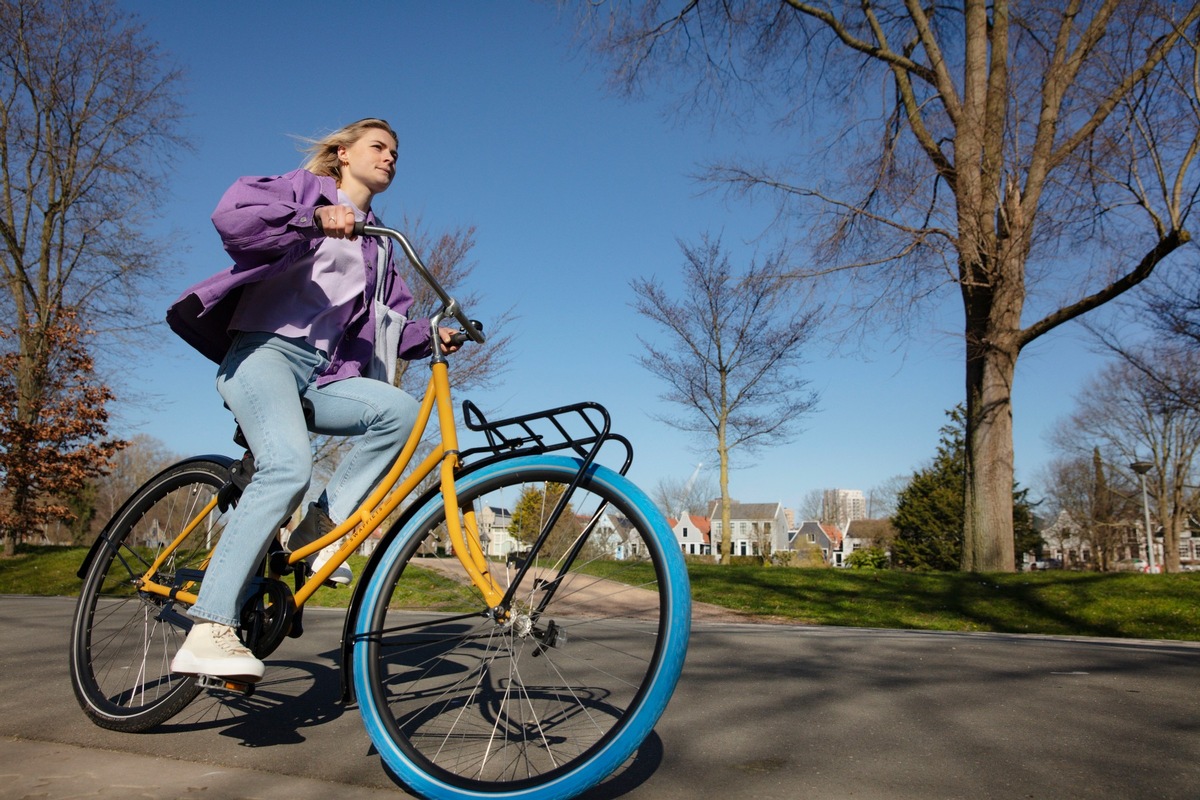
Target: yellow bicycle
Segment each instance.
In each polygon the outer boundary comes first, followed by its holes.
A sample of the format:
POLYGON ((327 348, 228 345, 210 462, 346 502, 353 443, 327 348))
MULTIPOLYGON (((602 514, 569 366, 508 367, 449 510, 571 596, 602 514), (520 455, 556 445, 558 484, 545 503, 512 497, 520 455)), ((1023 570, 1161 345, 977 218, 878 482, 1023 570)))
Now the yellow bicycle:
MULTIPOLYGON (((665 710, 682 668, 690 630, 690 591, 681 552, 667 523, 648 497, 623 476, 633 457, 629 441, 610 430, 608 413, 596 403, 581 403, 491 422, 470 402, 463 403, 464 424, 481 441, 460 451, 446 358, 435 345, 429 382, 415 428, 392 469, 345 524, 294 552, 274 547, 245 597, 239 634, 259 658, 267 658, 286 637, 302 635, 302 608, 338 565, 381 532, 350 600, 342 636, 342 701, 357 702, 373 745, 409 789, 428 798, 566 798, 599 783, 632 755, 665 710), (304 567, 307 556, 339 541, 338 554, 313 575, 304 567), (431 452, 418 460, 419 445, 436 414, 438 436, 431 452), (596 460, 604 446, 624 457, 615 471, 596 460), (520 542, 520 551, 502 553, 503 543, 520 542)), ((104 528, 78 572, 83 584, 72 624, 70 663, 74 691, 85 714, 99 726, 120 731, 146 731, 176 715, 200 693, 252 690, 220 679, 172 674, 168 666, 192 623, 186 614, 204 580, 205 566, 252 467, 252 454, 239 458, 211 455, 187 459, 162 471, 131 496, 104 528)), ((442 301, 429 329, 434 344, 441 321, 457 319, 464 337, 483 344, 482 330, 437 283, 401 232, 368 225, 360 233, 392 239, 442 301)))

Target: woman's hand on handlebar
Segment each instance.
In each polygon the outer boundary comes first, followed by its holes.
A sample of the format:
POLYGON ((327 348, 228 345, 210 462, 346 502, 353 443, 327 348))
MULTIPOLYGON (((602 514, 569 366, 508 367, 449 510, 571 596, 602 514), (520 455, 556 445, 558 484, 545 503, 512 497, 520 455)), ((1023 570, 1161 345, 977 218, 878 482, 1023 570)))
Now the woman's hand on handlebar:
POLYGON ((466 340, 465 335, 457 329, 445 327, 439 327, 439 334, 441 341, 442 351, 447 354, 456 352, 466 340))
POLYGON ((315 216, 324 235, 331 238, 340 239, 355 239, 357 235, 354 212, 349 205, 335 205, 323 206, 315 210, 315 216))

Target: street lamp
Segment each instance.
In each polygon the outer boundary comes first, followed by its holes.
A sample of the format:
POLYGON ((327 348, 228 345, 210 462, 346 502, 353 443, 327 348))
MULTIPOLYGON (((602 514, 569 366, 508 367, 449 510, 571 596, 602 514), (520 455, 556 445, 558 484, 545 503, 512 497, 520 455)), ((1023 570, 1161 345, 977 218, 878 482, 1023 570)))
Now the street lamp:
POLYGON ((1153 467, 1153 463, 1142 461, 1135 461, 1128 466, 1139 476, 1141 482, 1145 527, 1148 546, 1148 568, 1150 573, 1156 573, 1153 538, 1151 527, 1146 480, 1146 473, 1153 467))

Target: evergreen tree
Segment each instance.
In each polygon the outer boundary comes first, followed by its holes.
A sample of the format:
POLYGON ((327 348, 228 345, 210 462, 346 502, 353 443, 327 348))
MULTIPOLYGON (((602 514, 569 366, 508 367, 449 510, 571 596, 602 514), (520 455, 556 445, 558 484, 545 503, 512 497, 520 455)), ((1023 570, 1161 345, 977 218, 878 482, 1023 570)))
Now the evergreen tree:
POLYGON ((909 484, 899 495, 896 512, 891 519, 897 533, 892 545, 893 562, 897 567, 930 570, 958 570, 961 561, 964 521, 965 446, 963 435, 964 413, 961 406, 947 413, 952 421, 940 429, 941 438, 937 453, 930 465, 914 474, 909 484))
MULTIPOLYGON (((509 529, 512 536, 527 547, 533 544, 561 498, 566 487, 562 484, 549 483, 542 486, 529 485, 525 487, 513 510, 509 529)), ((540 557, 558 557, 568 550, 582 529, 569 503, 553 527, 545 547, 539 553, 540 557)))
MULTIPOLYGON (((950 571, 959 570, 961 563, 965 521, 966 452, 965 443, 966 414, 962 404, 947 412, 950 422, 941 428, 938 450, 930 465, 915 473, 908 485, 900 493, 892 523, 897 532, 892 548, 893 564, 907 569, 950 571)), ((1028 490, 1013 487, 1013 514, 1014 548, 1016 553, 1035 551, 1040 544, 1028 490)))

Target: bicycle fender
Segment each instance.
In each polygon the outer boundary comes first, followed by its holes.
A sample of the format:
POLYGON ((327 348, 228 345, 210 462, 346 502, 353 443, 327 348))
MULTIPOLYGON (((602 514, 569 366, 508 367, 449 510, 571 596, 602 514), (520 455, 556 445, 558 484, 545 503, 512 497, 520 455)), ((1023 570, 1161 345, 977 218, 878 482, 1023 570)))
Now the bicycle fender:
POLYGON ((103 544, 108 542, 112 524, 124 515, 133 501, 145 484, 149 483, 168 471, 189 463, 206 461, 219 463, 227 469, 231 466, 235 459, 224 455, 212 454, 190 457, 174 463, 168 466, 138 487, 124 502, 118 510, 108 521, 92 544, 76 574, 79 579, 84 579, 91 564, 103 544))

